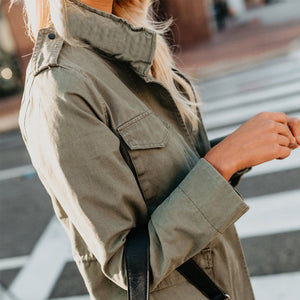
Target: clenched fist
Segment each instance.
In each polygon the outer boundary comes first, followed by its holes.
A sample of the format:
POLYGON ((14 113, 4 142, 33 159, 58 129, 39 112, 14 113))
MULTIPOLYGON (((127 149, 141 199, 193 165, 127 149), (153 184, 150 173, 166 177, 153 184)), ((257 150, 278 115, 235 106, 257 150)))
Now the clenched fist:
POLYGON ((296 148, 300 145, 300 119, 289 117, 285 114, 281 112, 263 112, 258 114, 243 124, 235 131, 210 150, 204 157, 208 162, 216 168, 223 177, 227 180, 237 171, 250 167, 275 159, 283 159, 289 156, 292 150, 296 148))

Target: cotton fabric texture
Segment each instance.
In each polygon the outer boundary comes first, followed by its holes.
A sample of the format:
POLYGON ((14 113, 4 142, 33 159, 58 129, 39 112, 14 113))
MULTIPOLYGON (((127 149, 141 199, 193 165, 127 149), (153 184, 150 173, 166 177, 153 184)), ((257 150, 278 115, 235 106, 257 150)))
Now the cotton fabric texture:
MULTIPOLYGON (((150 262, 152 274, 150 298, 154 300, 205 299, 202 294, 174 269, 192 257, 219 286, 235 300, 250 300, 254 298, 244 257, 234 224, 249 208, 231 184, 226 181, 203 157, 210 147, 202 122, 199 122, 199 132, 193 132, 189 124, 185 124, 169 92, 163 85, 148 74, 155 50, 156 33, 144 28, 135 28, 122 18, 92 8, 78 1, 72 0, 88 13, 87 18, 73 10, 68 11, 68 25, 72 35, 79 37, 91 45, 92 49, 73 47, 64 42, 52 27, 40 30, 35 44, 34 51, 26 73, 26 83, 19 116, 19 126, 34 167, 41 181, 51 198, 55 213, 67 232, 70 239, 74 258, 92 299, 127 300, 125 269, 123 255, 126 236, 132 228, 141 223, 150 215, 148 226, 150 238, 150 262)), ((173 69, 191 85, 190 81, 178 69, 173 69)))

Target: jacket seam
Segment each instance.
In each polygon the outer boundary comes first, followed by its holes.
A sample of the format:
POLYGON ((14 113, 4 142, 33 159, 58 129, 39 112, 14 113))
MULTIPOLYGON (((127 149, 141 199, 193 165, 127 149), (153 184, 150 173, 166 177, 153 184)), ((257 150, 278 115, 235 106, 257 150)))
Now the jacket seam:
POLYGON ((204 218, 207 222, 216 232, 221 233, 217 228, 214 228, 216 227, 212 224, 211 223, 208 219, 198 207, 196 204, 187 194, 179 185, 178 187, 186 197, 187 198, 191 201, 191 202, 196 208, 204 218))
POLYGON ((247 280, 250 285, 251 294, 253 298, 254 299, 255 299, 253 290, 251 285, 251 281, 249 280, 250 276, 249 271, 246 264, 245 255, 244 257, 242 246, 239 238, 235 226, 234 228, 234 235, 237 241, 239 249, 240 250, 238 256, 239 254, 241 261, 242 259, 242 267, 244 271, 246 274, 247 280))
POLYGON ((142 116, 141 118, 137 118, 138 120, 123 128, 118 128, 118 130, 120 134, 123 138, 125 142, 129 144, 130 148, 139 147, 163 147, 165 146, 169 136, 169 131, 166 125, 164 128, 165 132, 163 137, 159 142, 145 143, 130 143, 127 142, 125 137, 130 136, 130 132, 129 132, 125 130, 133 126, 136 126, 140 120, 144 119, 147 116, 142 116))
POLYGON ((119 132, 125 130, 129 127, 136 124, 139 121, 152 113, 151 110, 147 110, 143 112, 129 120, 126 121, 117 127, 117 129, 119 132))
POLYGON ((31 102, 31 97, 30 97, 34 81, 35 81, 35 77, 32 77, 31 80, 29 90, 27 96, 28 94, 28 101, 23 104, 27 103, 26 104, 25 111, 24 110, 23 120, 22 124, 24 132, 26 143, 27 141, 27 132, 25 124, 27 115, 28 113, 29 106, 31 102))
MULTIPOLYGON (((92 81, 90 79, 85 73, 80 70, 79 69, 66 66, 59 64, 55 65, 48 65, 44 67, 46 68, 41 69, 37 74, 33 74, 34 77, 36 77, 42 73, 48 71, 49 71, 54 68, 61 68, 71 72, 76 72, 76 74, 82 77, 85 79, 88 85, 93 85, 92 81)), ((108 116, 106 104, 103 100, 99 99, 97 99, 102 107, 104 108, 104 115, 106 124, 108 124, 108 116)), ((35 72, 31 70, 30 74, 35 72)))

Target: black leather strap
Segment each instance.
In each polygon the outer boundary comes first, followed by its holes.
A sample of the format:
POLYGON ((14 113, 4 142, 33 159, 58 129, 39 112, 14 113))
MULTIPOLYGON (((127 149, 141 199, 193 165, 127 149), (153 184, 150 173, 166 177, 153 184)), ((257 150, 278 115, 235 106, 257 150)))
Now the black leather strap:
POLYGON ((211 300, 219 300, 230 299, 230 297, 221 290, 209 277, 192 259, 190 259, 176 269, 179 272, 206 297, 211 300))
POLYGON ((148 229, 146 225, 141 228, 135 228, 131 230, 127 238, 125 246, 125 256, 127 276, 128 294, 128 300, 149 300, 149 275, 150 277, 149 268, 150 263, 149 260, 150 259, 149 252, 149 240, 148 229))

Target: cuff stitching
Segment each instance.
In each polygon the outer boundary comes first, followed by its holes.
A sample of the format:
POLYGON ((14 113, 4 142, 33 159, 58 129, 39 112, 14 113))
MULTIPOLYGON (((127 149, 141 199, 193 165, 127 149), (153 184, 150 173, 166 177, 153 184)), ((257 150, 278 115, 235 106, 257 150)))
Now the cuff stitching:
POLYGON ((178 187, 186 197, 187 198, 191 201, 191 202, 196 208, 204 218, 207 222, 216 232, 221 233, 217 228, 214 228, 216 227, 212 224, 211 223, 203 213, 198 207, 195 203, 187 194, 179 185, 178 187))

